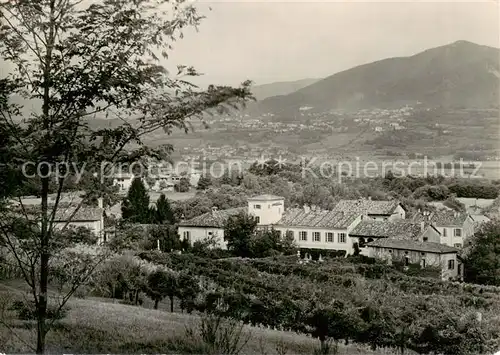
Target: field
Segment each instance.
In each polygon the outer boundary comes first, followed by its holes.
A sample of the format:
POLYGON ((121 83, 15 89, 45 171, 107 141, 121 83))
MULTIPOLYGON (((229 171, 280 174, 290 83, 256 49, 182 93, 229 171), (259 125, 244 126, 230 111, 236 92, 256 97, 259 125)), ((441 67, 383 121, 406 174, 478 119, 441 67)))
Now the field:
MULTIPOLYGON (((161 310, 155 310, 92 299, 82 299, 74 298, 69 303, 70 311, 47 336, 47 353, 195 353, 202 353, 195 339, 185 338, 185 327, 195 327, 199 321, 199 316, 179 313, 171 313, 161 310)), ((287 353, 293 354, 304 353, 310 354, 317 345, 317 341, 309 337, 290 332, 285 332, 256 327, 246 326, 244 331, 249 340, 242 352, 246 354, 276 354, 276 348, 287 349, 287 353)), ((9 315, 3 318, 12 329, 0 324, 0 337, 1 351, 8 353, 28 353, 34 351, 29 347, 35 344, 36 334, 29 321, 12 320, 9 315)), ((349 355, 362 354, 395 354, 388 350, 372 351, 364 347, 352 346, 340 346, 339 354, 349 355)), ((14 296, 22 297, 22 292, 17 288, 0 284, 0 297, 14 296)))
MULTIPOLYGON (((365 257, 336 258, 328 257, 322 262, 299 263, 296 256, 280 256, 258 259, 230 257, 219 259, 213 253, 211 257, 188 253, 182 254, 138 251, 135 255, 119 255, 97 272, 97 276, 82 289, 79 298, 73 298, 68 302, 69 309, 47 335, 47 351, 57 353, 171 353, 194 354, 207 353, 207 337, 203 337, 199 325, 209 317, 233 322, 229 329, 243 329, 241 338, 245 343, 240 354, 315 354, 321 342, 332 341, 339 345, 338 354, 417 354, 454 354, 461 355, 486 354, 500 347, 500 288, 439 280, 439 269, 430 267, 422 269, 417 265, 405 268, 397 263, 387 265, 365 257), (135 265, 142 265, 140 275, 156 265, 176 277, 179 282, 175 287, 174 312, 169 312, 170 301, 164 299, 156 310, 152 308, 153 303, 137 275, 135 265), (114 291, 125 280, 125 290, 140 290, 143 301, 136 306, 126 304, 120 297, 128 297, 126 291, 117 299, 109 298, 109 283, 112 277, 121 283, 112 285, 114 291), (193 314, 182 313, 180 300, 186 301, 193 294, 193 314), (196 280, 200 290, 187 293, 181 290, 194 290, 185 281, 185 276, 196 280)), ((27 299, 27 286, 19 280, 0 281, 0 350, 10 353, 31 353, 36 336, 33 320, 23 320, 12 308, 14 301, 27 299)), ((54 288, 50 288, 49 304, 59 297, 54 288)))

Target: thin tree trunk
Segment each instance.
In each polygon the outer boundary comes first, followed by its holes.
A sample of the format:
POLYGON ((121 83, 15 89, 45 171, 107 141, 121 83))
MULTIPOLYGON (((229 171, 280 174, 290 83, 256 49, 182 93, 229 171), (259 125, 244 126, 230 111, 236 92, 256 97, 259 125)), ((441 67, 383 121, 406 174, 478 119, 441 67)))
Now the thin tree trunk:
POLYGON ((173 314, 174 310, 174 299, 172 295, 170 298, 170 310, 173 314))
POLYGON ((41 200, 42 218, 41 238, 40 243, 41 250, 40 257, 40 281, 39 285, 40 289, 40 293, 38 297, 37 308, 37 343, 36 354, 43 354, 45 350, 46 321, 47 311, 47 292, 48 284, 49 262, 49 241, 48 218, 48 194, 49 180, 45 177, 42 181, 42 196, 41 200))
MULTIPOLYGON (((43 354, 45 350, 45 338, 47 331, 46 327, 47 305, 47 294, 49 270, 49 257, 50 259, 49 244, 51 231, 50 230, 48 211, 49 175, 48 166, 44 163, 39 176, 44 176, 41 180, 42 184, 41 193, 41 211, 42 215, 40 249, 40 293, 38 297, 37 308, 37 343, 36 354, 43 354)), ((50 112, 50 87, 51 65, 51 60, 56 30, 54 21, 55 5, 55 0, 50 0, 50 16, 49 31, 46 46, 45 60, 43 74, 43 104, 42 109, 45 129, 49 131, 52 127, 49 116, 50 112)), ((44 151, 41 157, 47 158, 44 151)))
POLYGON ((155 310, 158 309, 159 300, 157 299, 156 299, 154 304, 154 308, 155 310))
POLYGON ((138 305, 139 294, 139 290, 136 290, 135 293, 135 305, 138 305))

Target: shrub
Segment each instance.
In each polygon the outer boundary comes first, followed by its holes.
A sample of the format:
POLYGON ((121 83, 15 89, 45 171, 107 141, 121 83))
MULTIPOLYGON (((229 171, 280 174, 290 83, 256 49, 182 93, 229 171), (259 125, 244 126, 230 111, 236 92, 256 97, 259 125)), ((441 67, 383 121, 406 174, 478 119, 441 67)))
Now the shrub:
MULTIPOLYGON (((12 303, 11 309, 17 313, 17 317, 22 320, 37 320, 37 314, 35 305, 35 301, 19 301, 19 300, 12 303)), ((65 317, 70 308, 66 307, 61 307, 55 304, 47 304, 47 319, 59 320, 65 317)))
POLYGON ((235 355, 240 354, 250 338, 249 334, 244 334, 244 324, 232 319, 226 319, 218 315, 209 314, 211 315, 203 315, 197 327, 190 327, 186 328, 186 338, 199 340, 203 345, 204 353, 209 354, 220 354, 235 355))

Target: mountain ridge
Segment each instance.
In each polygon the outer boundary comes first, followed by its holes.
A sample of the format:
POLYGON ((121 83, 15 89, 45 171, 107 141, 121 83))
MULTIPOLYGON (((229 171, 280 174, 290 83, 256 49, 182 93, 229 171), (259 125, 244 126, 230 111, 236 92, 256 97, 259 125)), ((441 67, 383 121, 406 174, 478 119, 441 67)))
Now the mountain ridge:
POLYGON ((336 73, 287 95, 269 97, 254 105, 259 112, 286 113, 296 112, 302 106, 312 106, 315 110, 346 109, 357 109, 375 107, 382 108, 394 105, 419 102, 427 106, 437 106, 452 107, 456 106, 475 107, 498 107, 499 97, 499 83, 498 79, 500 52, 498 48, 481 45, 462 40, 447 45, 431 48, 410 56, 387 58, 364 64, 336 73))
POLYGON ((275 82, 264 84, 256 85, 252 87, 252 92, 257 100, 262 100, 273 96, 286 95, 317 82, 322 79, 309 78, 290 81, 283 81, 275 82))

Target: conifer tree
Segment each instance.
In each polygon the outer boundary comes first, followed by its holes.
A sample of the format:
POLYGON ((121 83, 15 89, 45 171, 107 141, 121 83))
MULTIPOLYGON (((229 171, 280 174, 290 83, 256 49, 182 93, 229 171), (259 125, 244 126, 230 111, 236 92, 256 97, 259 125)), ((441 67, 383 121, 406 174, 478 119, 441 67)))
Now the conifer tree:
POLYGON ((137 177, 133 180, 128 192, 127 197, 123 202, 122 207, 122 220, 133 223, 141 223, 146 224, 151 222, 151 211, 149 207, 150 197, 141 178, 137 177))

